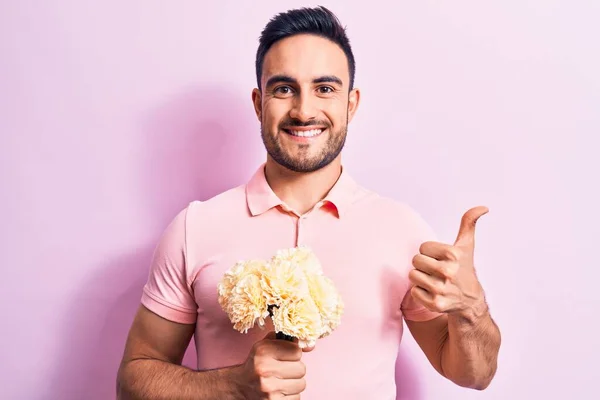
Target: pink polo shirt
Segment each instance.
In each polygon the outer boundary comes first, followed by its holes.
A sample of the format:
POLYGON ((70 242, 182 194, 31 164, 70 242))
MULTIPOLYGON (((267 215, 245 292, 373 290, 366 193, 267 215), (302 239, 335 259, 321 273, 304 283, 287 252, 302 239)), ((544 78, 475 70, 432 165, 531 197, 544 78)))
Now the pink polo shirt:
POLYGON ((246 334, 236 332, 217 300, 217 286, 224 273, 238 260, 254 258, 268 259, 279 249, 303 245, 309 246, 320 259, 325 275, 332 279, 343 299, 345 307, 340 326, 328 337, 318 340, 314 351, 304 354, 307 387, 301 398, 306 400, 329 399, 392 400, 396 397, 395 363, 403 331, 402 319, 425 321, 439 316, 414 302, 409 292, 408 272, 412 267, 411 261, 423 241, 436 239, 428 226, 409 206, 381 196, 360 186, 344 171, 326 198, 305 215, 299 215, 285 205, 273 192, 266 181, 263 164, 247 184, 234 188, 205 201, 194 201, 176 216, 164 233, 157 247, 147 283, 144 288, 141 302, 148 308, 166 319, 181 323, 196 324, 195 335, 199 371, 235 365, 244 362, 253 344, 267 333, 255 327, 246 334))

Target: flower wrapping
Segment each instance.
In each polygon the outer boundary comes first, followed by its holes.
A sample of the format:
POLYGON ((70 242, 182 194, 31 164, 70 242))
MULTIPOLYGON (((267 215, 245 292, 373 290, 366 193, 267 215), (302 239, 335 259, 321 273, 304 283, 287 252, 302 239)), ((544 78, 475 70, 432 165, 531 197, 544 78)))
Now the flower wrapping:
POLYGON ((301 348, 314 346, 318 339, 328 336, 339 326, 344 307, 342 299, 331 279, 324 275, 318 259, 309 247, 302 246, 293 248, 278 250, 270 260, 253 260, 239 261, 226 272, 218 286, 218 301, 221 307, 227 314, 235 329, 242 333, 246 333, 256 325, 263 330, 266 318, 270 317, 278 337, 290 339, 296 338, 301 348))

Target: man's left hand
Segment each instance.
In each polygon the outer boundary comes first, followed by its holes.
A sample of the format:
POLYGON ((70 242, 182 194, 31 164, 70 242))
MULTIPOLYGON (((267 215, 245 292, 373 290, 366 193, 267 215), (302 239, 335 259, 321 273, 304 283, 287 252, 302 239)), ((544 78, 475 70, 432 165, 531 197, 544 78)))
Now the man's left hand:
POLYGON ((470 319, 486 312, 487 308, 482 287, 476 275, 474 264, 474 249, 475 227, 477 220, 489 211, 486 207, 480 206, 469 210, 463 215, 458 235, 453 245, 436 242, 425 242, 420 247, 419 253, 413 259, 414 268, 409 274, 410 281, 415 285, 411 290, 412 296, 431 311, 459 315, 470 319))

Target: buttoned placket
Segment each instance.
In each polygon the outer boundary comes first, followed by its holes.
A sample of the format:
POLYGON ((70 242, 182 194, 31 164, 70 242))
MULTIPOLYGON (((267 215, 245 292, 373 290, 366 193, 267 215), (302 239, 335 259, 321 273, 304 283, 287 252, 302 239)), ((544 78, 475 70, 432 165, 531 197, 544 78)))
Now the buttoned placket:
POLYGON ((296 246, 301 246, 303 242, 304 228, 306 224, 307 214, 298 217, 296 224, 296 246))
POLYGON ((306 229, 308 221, 309 216, 318 210, 324 203, 321 201, 315 205, 313 209, 302 215, 295 214, 297 218, 296 219, 296 241, 295 246, 301 246, 305 244, 306 236, 306 229))

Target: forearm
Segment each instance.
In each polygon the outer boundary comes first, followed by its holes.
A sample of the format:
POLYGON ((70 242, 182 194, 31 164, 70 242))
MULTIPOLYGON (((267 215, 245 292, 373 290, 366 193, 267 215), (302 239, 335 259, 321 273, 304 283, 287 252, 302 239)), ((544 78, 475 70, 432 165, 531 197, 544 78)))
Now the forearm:
POLYGON ((123 365, 119 371, 117 392, 119 400, 151 400, 176 399, 185 400, 189 399, 200 400, 236 400, 244 398, 237 381, 237 367, 198 372, 185 367, 157 360, 147 359, 139 359, 130 361, 123 365))
POLYGON ((488 312, 487 305, 481 311, 472 311, 467 314, 448 316, 448 335, 442 349, 441 362, 444 375, 458 385, 481 390, 486 388, 490 383, 497 370, 497 359, 501 341, 500 331, 488 312))

